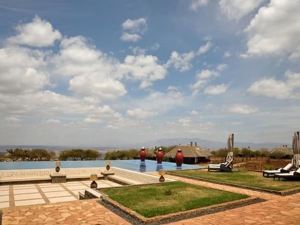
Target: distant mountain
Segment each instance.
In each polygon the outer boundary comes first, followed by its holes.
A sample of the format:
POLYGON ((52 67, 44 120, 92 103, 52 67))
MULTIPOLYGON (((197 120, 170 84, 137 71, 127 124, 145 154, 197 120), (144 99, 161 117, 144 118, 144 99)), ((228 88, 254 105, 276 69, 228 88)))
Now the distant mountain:
MULTIPOLYGON (((205 148, 212 149, 216 149, 224 147, 226 147, 226 140, 223 141, 225 142, 207 140, 198 138, 167 138, 165 139, 160 139, 155 141, 151 141, 138 144, 136 145, 139 146, 151 147, 156 146, 168 146, 181 144, 182 145, 189 145, 191 141, 193 143, 197 142, 197 145, 202 147, 205 148)), ((267 148, 271 148, 278 147, 284 145, 286 145, 286 143, 262 143, 242 142, 237 142, 236 141, 235 146, 241 148, 250 146, 250 148, 254 149, 267 148)))
MULTIPOLYGON (((167 138, 161 139, 145 142, 128 144, 127 145, 117 144, 116 143, 114 147, 110 146, 104 147, 82 146, 61 146, 39 145, 0 145, 0 152, 3 152, 10 148, 22 148, 35 149, 40 148, 49 150, 57 152, 68 149, 74 149, 78 148, 83 149, 94 149, 104 153, 104 152, 111 151, 116 149, 120 149, 139 148, 143 146, 150 148, 157 146, 169 146, 181 144, 182 145, 189 145, 191 141, 193 143, 197 142, 197 145, 209 149, 216 149, 226 147, 226 140, 223 141, 225 142, 207 140, 199 138, 167 138)), ((236 142, 234 146, 242 148, 250 146, 251 149, 269 148, 280 147, 278 146, 286 145, 286 143, 263 143, 241 142, 236 142)))
POLYGON ((59 146, 41 145, 0 145, 0 152, 3 152, 7 150, 7 149, 14 148, 34 149, 46 149, 50 151, 54 151, 56 152, 65 150, 70 149, 92 149, 97 150, 101 152, 105 152, 116 148, 112 147, 98 147, 88 146, 90 147, 84 146, 59 146))

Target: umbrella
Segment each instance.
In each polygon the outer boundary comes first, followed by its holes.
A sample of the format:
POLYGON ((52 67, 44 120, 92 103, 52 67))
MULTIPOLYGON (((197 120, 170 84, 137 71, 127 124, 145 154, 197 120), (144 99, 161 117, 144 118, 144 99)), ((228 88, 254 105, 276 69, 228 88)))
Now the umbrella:
POLYGON ((230 134, 228 138, 227 143, 228 151, 232 151, 234 147, 234 134, 230 134))
POLYGON ((293 163, 296 168, 300 167, 299 166, 300 156, 299 152, 300 153, 299 149, 300 147, 299 135, 299 131, 294 133, 292 145, 294 157, 293 158, 293 163))
POLYGON ((296 146, 298 153, 296 154, 300 154, 300 133, 298 130, 296 133, 296 138, 297 138, 296 142, 296 146))

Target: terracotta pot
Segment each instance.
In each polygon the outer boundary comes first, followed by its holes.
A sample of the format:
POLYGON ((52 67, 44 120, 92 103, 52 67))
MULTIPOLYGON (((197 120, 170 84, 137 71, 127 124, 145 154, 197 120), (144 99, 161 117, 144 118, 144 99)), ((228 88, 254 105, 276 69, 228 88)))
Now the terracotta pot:
POLYGON ((141 162, 142 161, 145 161, 146 155, 146 150, 143 148, 142 148, 139 153, 140 157, 141 162))
POLYGON ((175 157, 175 160, 177 167, 181 167, 183 162, 184 157, 182 152, 181 149, 178 149, 175 157))
POLYGON ((156 153, 156 159, 158 164, 161 164, 164 156, 164 151, 163 153, 162 149, 159 149, 156 153))

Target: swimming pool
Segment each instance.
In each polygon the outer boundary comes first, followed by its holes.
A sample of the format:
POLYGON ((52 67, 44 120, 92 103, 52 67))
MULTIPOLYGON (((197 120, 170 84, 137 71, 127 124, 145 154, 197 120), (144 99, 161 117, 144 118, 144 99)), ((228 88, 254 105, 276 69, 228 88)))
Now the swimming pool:
MULTIPOLYGON (((143 163, 139 160, 110 160, 110 165, 113 167, 118 167, 130 170, 144 172, 158 171, 160 169, 168 170, 185 169, 197 169, 201 167, 197 165, 191 165, 183 164, 181 168, 177 168, 175 163, 167 162, 163 162, 160 166, 153 160, 147 160, 143 163)), ((55 168, 55 161, 25 161, 23 162, 0 162, 0 170, 6 170, 27 169, 40 169, 55 168)), ((91 160, 89 161, 61 161, 62 168, 75 168, 96 167, 105 167, 105 160, 91 160)))

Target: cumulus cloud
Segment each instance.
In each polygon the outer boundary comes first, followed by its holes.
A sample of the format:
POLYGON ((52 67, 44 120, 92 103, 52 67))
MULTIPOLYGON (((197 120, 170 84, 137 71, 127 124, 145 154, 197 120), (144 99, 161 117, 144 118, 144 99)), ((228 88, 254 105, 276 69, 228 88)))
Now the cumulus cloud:
POLYGON ((249 0, 245 1, 241 0, 220 0, 219 5, 222 13, 229 19, 234 20, 238 20, 247 15, 255 9, 259 7, 264 0, 249 0))
POLYGON ((228 88, 228 85, 224 84, 214 85, 206 86, 208 85, 210 81, 214 79, 220 75, 220 72, 224 71, 227 67, 227 65, 225 64, 221 64, 217 66, 216 65, 216 69, 206 69, 202 70, 196 74, 196 79, 195 83, 190 86, 194 95, 198 94, 200 92, 205 88, 204 93, 207 94, 212 95, 216 95, 221 94, 226 92, 228 88))
POLYGON ((176 51, 173 51, 167 63, 167 67, 169 67, 172 65, 175 69, 180 71, 181 72, 187 71, 192 68, 192 63, 191 65, 192 58, 193 60, 195 56, 194 52, 190 52, 181 54, 176 51))
POLYGON ((211 85, 205 88, 204 93, 208 95, 218 95, 222 94, 226 92, 228 88, 228 85, 224 84, 220 84, 218 85, 211 85))
POLYGON ((35 50, 29 50, 25 48, 14 46, 8 46, 0 49, 0 93, 13 94, 21 94, 35 92, 41 89, 46 86, 49 82, 48 76, 44 69, 45 66, 44 55, 42 52, 35 50))
POLYGON ((287 80, 277 80, 273 78, 264 78, 255 82, 248 88, 248 92, 249 92, 254 95, 260 96, 273 97, 279 99, 283 99, 292 98, 296 97, 295 90, 300 87, 300 74, 298 73, 293 73, 288 71, 285 75, 286 79, 287 80))
POLYGON ((127 42, 136 42, 140 40, 141 39, 141 35, 137 34, 131 34, 126 32, 122 34, 121 39, 122 41, 127 42))
POLYGON ((140 108, 135 108, 137 109, 131 109, 127 110, 127 112, 128 116, 129 116, 136 119, 146 119, 155 115, 156 113, 154 112, 145 110, 140 108))
POLYGON ((257 14, 251 21, 246 30, 248 34, 248 38, 247 47, 248 47, 247 54, 250 55, 286 55, 292 58, 300 58, 300 39, 298 38, 300 34, 300 16, 299 12, 300 8, 300 2, 292 0, 290 1, 275 0, 271 0, 267 6, 261 7, 257 14))
POLYGON ((113 121, 118 121, 122 118, 121 114, 112 109, 110 106, 106 105, 99 107, 95 108, 95 109, 92 114, 89 114, 84 120, 84 122, 91 123, 95 123, 107 121, 110 121, 110 123, 113 121))
POLYGON ((128 108, 127 114, 132 116, 138 113, 146 115, 149 117, 151 116, 162 115, 177 107, 181 106, 186 103, 185 102, 184 100, 185 98, 179 90, 175 87, 169 87, 167 91, 165 92, 160 92, 156 91, 152 92, 148 95, 145 97, 139 99, 135 99, 132 101, 128 101, 126 105, 129 105, 129 110, 128 108), (138 110, 133 110, 136 109, 138 110))
POLYGON ((243 104, 236 104, 231 106, 230 106, 228 110, 228 112, 234 113, 237 114, 250 114, 254 113, 258 111, 258 107, 257 109, 256 107, 243 104))
POLYGON ((69 81, 69 89, 75 93, 84 96, 96 96, 99 100, 112 99, 125 95, 127 92, 123 84, 119 81, 121 74, 118 78, 118 62, 114 59, 108 56, 88 43, 84 37, 73 37, 72 38, 64 39, 61 43, 61 48, 59 54, 54 57, 53 61, 57 74, 72 77, 69 81))
POLYGON ((202 7, 207 5, 208 4, 208 0, 191 0, 190 6, 189 8, 194 11, 196 11, 202 7))
MULTIPOLYGON (((54 29, 50 23, 36 17, 31 24, 19 25, 18 35, 7 39, 0 51, 0 117, 5 118, 9 115, 20 120, 26 116, 34 116, 36 121, 40 119, 44 125, 60 121, 62 126, 66 116, 70 122, 74 119, 78 122, 96 123, 101 122, 115 127, 122 118, 121 114, 114 110, 108 105, 104 105, 128 93, 122 81, 127 79, 139 81, 141 88, 149 87, 156 81, 166 78, 167 69, 161 64, 156 56, 142 54, 125 56, 123 62, 103 52, 81 36, 61 38, 60 32, 54 29), (32 26, 44 26, 54 33, 52 40, 34 45, 29 41, 29 37, 19 39, 29 32, 32 26), (56 39, 60 42, 56 51, 51 51, 47 49, 37 49, 31 47, 43 47, 52 45, 56 39), (53 90, 62 90, 61 94, 53 90)), ((129 32, 141 30, 142 19, 137 25, 127 21, 124 25, 124 30, 129 32)), ((143 109, 146 111, 128 111, 129 114, 138 113, 149 116, 145 112, 151 110, 143 109)), ((171 97, 171 90, 164 95, 171 100, 179 97, 171 97)), ((155 97, 151 95, 147 100, 150 104, 155 97)), ((41 38, 40 34, 33 33, 31 35, 41 38)), ((152 49, 158 49, 157 45, 152 49)), ((172 90, 174 96, 176 91, 172 90)), ((51 33, 47 33, 50 38, 51 33)))
POLYGON ((36 16, 31 23, 22 24, 16 27, 17 35, 9 38, 7 42, 11 44, 24 45, 35 47, 47 47, 53 45, 53 43, 57 40, 61 39, 62 35, 59 31, 54 29, 50 23, 46 21, 41 19, 40 17, 36 16))
POLYGON ((129 19, 128 19, 122 23, 122 33, 121 40, 127 42, 135 42, 139 41, 142 37, 147 28, 147 22, 145 18, 140 18, 138 19, 133 19, 135 20, 129 19))
POLYGON ((148 55, 128 55, 124 60, 123 64, 121 65, 120 66, 120 72, 126 76, 130 79, 138 80, 141 81, 140 88, 145 88, 151 86, 154 81, 161 80, 165 78, 167 71, 164 66, 160 65, 156 56, 148 55))
POLYGON ((172 66, 177 70, 181 72, 184 72, 190 70, 192 67, 192 60, 197 56, 198 56, 202 55, 206 53, 211 49, 212 45, 211 41, 207 41, 204 45, 200 46, 200 48, 196 51, 192 51, 185 53, 179 53, 176 51, 174 51, 172 52, 170 57, 166 64, 167 69, 168 68, 172 66))

